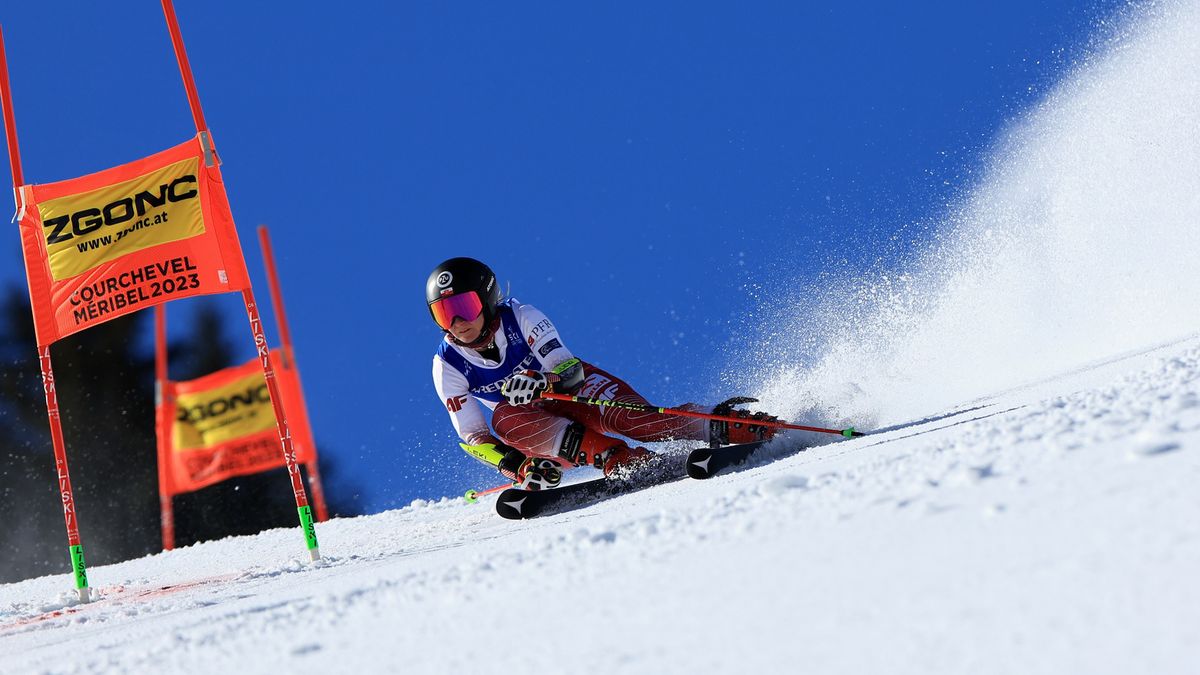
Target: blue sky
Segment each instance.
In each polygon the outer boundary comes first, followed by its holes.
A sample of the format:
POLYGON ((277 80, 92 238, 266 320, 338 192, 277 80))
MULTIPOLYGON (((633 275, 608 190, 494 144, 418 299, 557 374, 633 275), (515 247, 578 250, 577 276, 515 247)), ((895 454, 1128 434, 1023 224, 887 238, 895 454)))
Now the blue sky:
MULTIPOLYGON (((761 289, 805 287, 824 269, 866 267, 920 243, 926 228, 975 179, 991 138, 1059 78, 1084 49, 1098 22, 1124 2, 1015 2, 989 3, 606 3, 597 7, 484 3, 180 3, 177 9, 205 111, 224 162, 223 172, 260 301, 268 301, 254 227, 270 225, 316 435, 371 511, 496 483, 495 475, 463 456, 430 382, 429 365, 439 334, 422 303, 425 276, 442 259, 467 254, 488 261, 515 296, 547 312, 576 354, 624 377, 656 404, 729 397, 720 376, 768 318, 753 313, 761 289)), ((35 3, 7 4, 0 14, 7 46, 26 181, 48 183, 149 155, 193 135, 193 127, 158 3, 78 3, 63 8, 35 3)), ((229 316, 229 334, 251 355, 249 333, 238 297, 171 304, 175 318, 200 302, 217 302, 229 316)), ((12 225, 0 283, 23 284, 18 235, 12 225)))

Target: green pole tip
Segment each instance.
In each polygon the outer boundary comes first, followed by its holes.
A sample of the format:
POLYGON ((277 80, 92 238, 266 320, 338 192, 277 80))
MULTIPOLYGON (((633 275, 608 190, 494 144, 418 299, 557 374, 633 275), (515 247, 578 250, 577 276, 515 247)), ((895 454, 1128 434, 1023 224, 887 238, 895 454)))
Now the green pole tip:
POLYGON ((853 427, 849 427, 842 431, 842 435, 848 438, 855 437, 856 433, 853 427))
POLYGON ((88 582, 86 568, 82 545, 74 545, 69 547, 72 560, 72 567, 77 589, 83 589, 88 587, 88 582))
POLYGON ((306 505, 302 507, 298 507, 299 518, 306 541, 307 548, 311 551, 318 548, 318 542, 313 521, 310 507, 306 505))
POLYGON ((465 500, 469 503, 474 503, 478 502, 477 497, 478 492, 474 489, 468 489, 464 495, 465 500))

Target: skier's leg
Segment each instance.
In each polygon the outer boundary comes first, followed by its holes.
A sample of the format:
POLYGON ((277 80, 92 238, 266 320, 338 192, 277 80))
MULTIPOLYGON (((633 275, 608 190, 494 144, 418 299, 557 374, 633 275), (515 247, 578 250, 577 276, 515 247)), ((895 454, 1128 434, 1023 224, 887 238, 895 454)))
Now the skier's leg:
MULTIPOLYGON (((615 433, 639 441, 658 441, 682 439, 708 442, 709 437, 709 424, 707 420, 667 415, 655 412, 642 412, 617 407, 584 405, 559 402, 552 402, 551 410, 566 415, 592 429, 606 433, 615 433)), ((595 366, 585 363, 585 381, 574 394, 585 397, 644 405, 648 405, 647 401, 626 382, 595 366)), ((709 412, 708 408, 692 404, 684 404, 681 409, 709 412)))
MULTIPOLYGON (((643 448, 632 448, 624 442, 605 434, 617 434, 641 441, 658 441, 680 439, 708 441, 710 425, 707 420, 636 411, 622 408, 552 401, 538 401, 527 405, 514 406, 502 401, 495 409, 492 423, 496 433, 504 442, 529 454, 557 459, 576 465, 591 465, 610 473, 620 466, 635 463, 651 454, 643 448)), ((584 397, 647 405, 647 401, 626 382, 595 366, 584 363, 585 381, 574 394, 584 397)), ((681 408, 706 411, 710 409, 687 403, 681 408)))
MULTIPOLYGON (((737 405, 755 401, 741 397, 734 397, 713 408, 692 403, 681 405, 679 409, 743 418, 745 422, 733 423, 631 410, 626 408, 550 402, 549 408, 604 433, 614 433, 640 441, 693 440, 706 442, 715 441, 721 445, 746 443, 769 439, 775 436, 776 429, 766 426, 756 425, 755 421, 776 421, 775 417, 765 413, 752 413, 736 409, 737 405)), ((595 366, 585 363, 585 381, 575 393, 579 396, 631 403, 645 406, 649 403, 626 382, 595 366)))
POLYGON ((572 421, 546 409, 545 402, 535 402, 527 405, 515 406, 502 401, 493 412, 492 425, 497 436, 507 444, 518 449, 527 454, 551 458, 557 458, 567 428, 572 421))
MULTIPOLYGON (((530 456, 549 458, 568 465, 590 466, 610 472, 618 463, 624 463, 649 454, 644 449, 632 448, 619 439, 608 436, 582 423, 557 414, 564 411, 550 405, 554 402, 544 401, 515 407, 503 401, 495 409, 492 422, 496 435, 507 444, 520 450, 530 456)), ((599 424, 598 419, 589 421, 599 424)))

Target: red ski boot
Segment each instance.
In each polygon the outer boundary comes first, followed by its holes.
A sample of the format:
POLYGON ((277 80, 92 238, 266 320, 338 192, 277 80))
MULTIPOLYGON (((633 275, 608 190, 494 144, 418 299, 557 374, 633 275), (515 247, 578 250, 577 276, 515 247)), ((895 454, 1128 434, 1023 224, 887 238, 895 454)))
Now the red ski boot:
POLYGON ((603 470, 605 476, 609 477, 615 475, 619 477, 626 477, 648 462, 655 454, 641 447, 630 447, 623 445, 612 450, 606 459, 603 470))
POLYGON ((733 423, 715 420, 710 423, 710 439, 720 445, 736 445, 772 439, 778 432, 778 428, 774 427, 754 424, 755 421, 778 421, 777 417, 764 413, 751 413, 747 411, 734 409, 735 406, 747 403, 757 402, 757 399, 746 397, 734 397, 716 406, 712 412, 717 415, 730 416, 745 419, 745 423, 733 423))
POLYGON ((621 440, 610 437, 588 428, 579 423, 574 423, 567 428, 559 452, 559 456, 577 466, 590 466, 602 470, 607 476, 621 468, 635 465, 653 454, 643 448, 631 448, 621 440))

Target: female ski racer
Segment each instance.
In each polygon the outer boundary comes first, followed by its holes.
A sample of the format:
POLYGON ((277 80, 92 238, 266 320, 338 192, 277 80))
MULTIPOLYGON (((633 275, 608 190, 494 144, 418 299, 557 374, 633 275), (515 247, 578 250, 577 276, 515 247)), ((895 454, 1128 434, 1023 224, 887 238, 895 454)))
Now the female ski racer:
POLYGON ((543 390, 646 405, 646 400, 621 379, 571 354, 552 322, 540 310, 513 299, 504 300, 492 269, 475 259, 460 257, 442 262, 429 276, 426 288, 428 309, 444 335, 433 361, 433 382, 467 453, 493 466, 522 489, 535 490, 558 486, 564 466, 594 466, 609 475, 621 467, 633 466, 652 455, 643 447, 633 447, 607 434, 618 434, 637 441, 692 440, 731 445, 772 438, 776 429, 752 424, 754 420, 775 420, 772 416, 731 409, 747 399, 732 399, 714 409, 688 404, 682 408, 747 418, 747 425, 540 399, 543 390), (492 411, 492 432, 478 403, 492 411))

